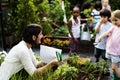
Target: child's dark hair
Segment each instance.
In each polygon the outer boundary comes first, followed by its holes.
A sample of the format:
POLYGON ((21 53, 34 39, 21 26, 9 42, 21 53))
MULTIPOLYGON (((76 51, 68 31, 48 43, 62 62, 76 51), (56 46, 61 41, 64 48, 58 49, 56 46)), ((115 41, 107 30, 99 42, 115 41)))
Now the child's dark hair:
POLYGON ((100 12, 100 16, 105 16, 106 18, 106 15, 109 19, 111 17, 111 13, 110 10, 104 9, 103 8, 100 12))
POLYGON ((81 9, 83 12, 86 8, 87 9, 91 8, 92 4, 91 2, 87 1, 83 3, 81 9))
POLYGON ((98 9, 101 10, 102 9, 102 5, 101 1, 97 1, 94 6, 94 7, 97 11, 98 9))
POLYGON ((79 6, 75 5, 72 10, 72 12, 74 8, 78 8, 80 10, 79 6))
POLYGON ((38 37, 39 34, 42 30, 40 25, 36 24, 31 24, 29 25, 24 29, 23 34, 23 39, 26 43, 27 42, 31 44, 34 44, 34 42, 32 38, 33 35, 37 37, 38 37))
POLYGON ((70 10, 72 11, 74 7, 78 7, 80 10, 80 6, 78 5, 70 5, 70 10))

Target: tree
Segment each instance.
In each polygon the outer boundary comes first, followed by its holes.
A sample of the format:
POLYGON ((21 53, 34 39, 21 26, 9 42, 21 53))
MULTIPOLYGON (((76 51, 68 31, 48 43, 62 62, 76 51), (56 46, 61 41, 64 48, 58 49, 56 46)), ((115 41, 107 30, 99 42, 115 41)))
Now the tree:
POLYGON ((7 14, 5 21, 6 19, 6 23, 5 27, 7 30, 5 31, 11 31, 10 33, 15 36, 15 39, 13 40, 17 40, 14 42, 18 42, 20 41, 22 37, 21 37, 22 35, 21 34, 26 25, 27 25, 31 23, 37 23, 38 21, 38 14, 36 13, 37 9, 35 5, 34 4, 33 0, 11 0, 9 9, 8 10, 8 16, 7 14))

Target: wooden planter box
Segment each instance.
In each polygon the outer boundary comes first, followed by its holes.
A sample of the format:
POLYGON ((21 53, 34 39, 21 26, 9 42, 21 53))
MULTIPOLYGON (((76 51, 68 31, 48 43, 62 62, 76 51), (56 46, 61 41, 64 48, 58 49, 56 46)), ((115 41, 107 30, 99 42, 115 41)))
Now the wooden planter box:
MULTIPOLYGON (((93 53, 94 51, 94 44, 93 46, 94 40, 89 41, 91 42, 84 41, 80 41, 80 43, 79 52, 84 53, 93 53)), ((54 37, 50 36, 48 36, 44 38, 48 38, 52 40, 53 42, 54 39, 65 40, 69 40, 69 38, 65 36, 52 36, 54 37)), ((55 46, 51 46, 57 48, 62 49, 63 53, 68 53, 70 49, 69 45, 68 47, 63 47, 55 46)))
MULTIPOLYGON (((54 41, 56 39, 63 40, 61 41, 68 40, 69 40, 69 38, 64 36, 52 36, 54 37, 50 36, 46 36, 48 37, 44 37, 50 39, 52 41, 54 41)), ((56 46, 50 46, 52 47, 59 48, 57 49, 62 49, 63 54, 64 53, 68 53, 69 51, 69 46, 62 46, 64 47, 56 46)), ((49 46, 48 44, 47 46, 49 46)))

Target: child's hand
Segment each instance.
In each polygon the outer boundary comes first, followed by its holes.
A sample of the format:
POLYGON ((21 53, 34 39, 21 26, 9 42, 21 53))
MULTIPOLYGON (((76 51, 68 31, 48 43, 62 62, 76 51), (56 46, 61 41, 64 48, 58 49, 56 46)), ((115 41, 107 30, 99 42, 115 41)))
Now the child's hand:
POLYGON ((100 42, 102 39, 102 37, 98 37, 97 40, 97 42, 100 42))
POLYGON ((112 63, 112 70, 114 70, 118 69, 117 63, 112 63))
POLYGON ((101 18, 100 22, 101 24, 106 22, 108 19, 107 17, 102 17, 104 18, 101 18))
POLYGON ((75 38, 73 39, 74 43, 78 43, 78 40, 75 38))

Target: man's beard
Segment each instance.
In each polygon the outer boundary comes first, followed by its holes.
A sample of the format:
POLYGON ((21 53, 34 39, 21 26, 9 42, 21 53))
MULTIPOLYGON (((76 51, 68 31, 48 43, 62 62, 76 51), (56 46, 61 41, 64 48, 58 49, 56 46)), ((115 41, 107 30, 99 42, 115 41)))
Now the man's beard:
POLYGON ((35 47, 40 46, 41 43, 37 43, 37 40, 35 40, 34 42, 33 40, 32 46, 35 47))

